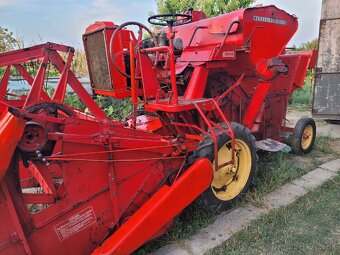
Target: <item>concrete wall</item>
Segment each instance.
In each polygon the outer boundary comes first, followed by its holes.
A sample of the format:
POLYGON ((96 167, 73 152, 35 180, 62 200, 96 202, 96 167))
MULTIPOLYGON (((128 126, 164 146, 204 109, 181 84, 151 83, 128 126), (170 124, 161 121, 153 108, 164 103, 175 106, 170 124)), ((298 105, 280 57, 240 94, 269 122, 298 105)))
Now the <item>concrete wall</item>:
POLYGON ((340 0, 323 0, 322 5, 319 40, 319 48, 315 82, 313 106, 313 115, 330 119, 340 119, 340 0))

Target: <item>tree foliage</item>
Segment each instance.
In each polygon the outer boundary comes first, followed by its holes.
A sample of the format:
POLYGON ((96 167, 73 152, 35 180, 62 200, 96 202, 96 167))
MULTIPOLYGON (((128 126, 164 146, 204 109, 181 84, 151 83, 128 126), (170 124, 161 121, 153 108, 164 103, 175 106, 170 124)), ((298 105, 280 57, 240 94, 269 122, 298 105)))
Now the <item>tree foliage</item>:
POLYGON ((9 32, 8 29, 1 27, 0 28, 0 53, 8 51, 15 49, 18 44, 18 42, 14 35, 13 36, 13 32, 9 32))
POLYGON ((230 12, 240 8, 245 8, 250 6, 256 0, 180 0, 182 1, 174 0, 157 0, 157 7, 158 13, 162 14, 167 13, 181 13, 191 7, 198 10, 203 10, 208 17, 216 16, 221 14, 230 12))
POLYGON ((318 39, 317 38, 310 41, 303 43, 298 47, 298 49, 303 50, 317 50, 318 48, 318 39))

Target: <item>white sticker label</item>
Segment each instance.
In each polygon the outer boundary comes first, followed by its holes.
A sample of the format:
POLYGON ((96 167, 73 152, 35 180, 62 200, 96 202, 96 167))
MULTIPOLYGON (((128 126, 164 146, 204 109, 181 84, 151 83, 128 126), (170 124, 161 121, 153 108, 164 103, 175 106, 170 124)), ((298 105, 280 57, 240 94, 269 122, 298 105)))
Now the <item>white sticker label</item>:
POLYGON ((287 21, 273 18, 267 17, 258 16, 255 16, 252 18, 256 21, 264 22, 269 23, 277 24, 282 25, 286 25, 287 23, 287 21))
POLYGON ((225 58, 234 58, 235 56, 235 52, 233 51, 223 51, 222 53, 222 57, 225 58))
POLYGON ((90 206, 76 214, 65 220, 54 226, 54 228, 60 240, 61 241, 62 241, 68 238, 89 226, 95 222, 96 222, 96 217, 94 212, 92 206, 90 206))

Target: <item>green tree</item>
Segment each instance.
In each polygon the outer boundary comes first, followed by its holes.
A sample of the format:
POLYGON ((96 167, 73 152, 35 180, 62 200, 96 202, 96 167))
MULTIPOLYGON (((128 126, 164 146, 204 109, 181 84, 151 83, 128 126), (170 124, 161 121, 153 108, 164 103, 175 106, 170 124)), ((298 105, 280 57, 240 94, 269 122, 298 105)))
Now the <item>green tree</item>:
POLYGON ((208 17, 217 16, 217 15, 230 12, 240 8, 245 8, 250 6, 256 0, 180 0, 182 1, 174 0, 157 0, 157 9, 159 14, 168 13, 181 13, 191 7, 198 10, 203 10, 208 17))
POLYGON ((16 37, 13 34, 13 32, 9 32, 8 29, 1 27, 0 28, 0 53, 8 51, 15 49, 18 45, 18 41, 16 37))
POLYGON ((312 40, 301 44, 300 47, 297 47, 301 50, 317 50, 318 48, 318 40, 317 38, 312 40))

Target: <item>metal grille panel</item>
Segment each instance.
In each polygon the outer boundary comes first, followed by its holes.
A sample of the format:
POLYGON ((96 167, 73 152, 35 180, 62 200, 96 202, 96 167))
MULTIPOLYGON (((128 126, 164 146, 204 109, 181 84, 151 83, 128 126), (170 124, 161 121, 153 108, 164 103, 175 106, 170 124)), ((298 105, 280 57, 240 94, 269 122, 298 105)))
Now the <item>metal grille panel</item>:
POLYGON ((106 51, 106 47, 104 29, 84 36, 84 43, 87 54, 91 83, 94 89, 105 90, 112 90, 112 86, 111 81, 108 61, 106 51))

